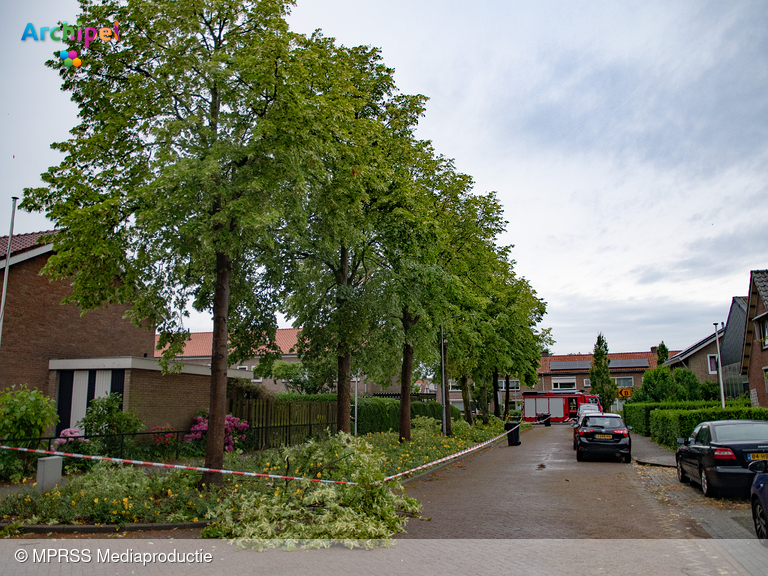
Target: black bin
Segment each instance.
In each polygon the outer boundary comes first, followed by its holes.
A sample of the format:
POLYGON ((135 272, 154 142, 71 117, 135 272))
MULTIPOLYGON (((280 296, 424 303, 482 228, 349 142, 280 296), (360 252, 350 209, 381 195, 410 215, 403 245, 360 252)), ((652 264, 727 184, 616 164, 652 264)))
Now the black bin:
POLYGON ((545 427, 550 427, 551 425, 551 414, 543 414, 543 418, 542 418, 545 427))
POLYGON ((507 434, 508 442, 508 446, 517 446, 521 444, 520 439, 520 423, 518 422, 511 421, 506 423, 505 424, 505 430, 507 431, 512 430, 507 434))

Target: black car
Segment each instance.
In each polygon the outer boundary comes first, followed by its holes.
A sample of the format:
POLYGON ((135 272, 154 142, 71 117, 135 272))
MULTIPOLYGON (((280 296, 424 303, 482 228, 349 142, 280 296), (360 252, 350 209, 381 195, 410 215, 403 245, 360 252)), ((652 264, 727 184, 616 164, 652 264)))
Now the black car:
POLYGON ((748 493, 755 474, 747 468, 751 462, 759 460, 768 460, 768 421, 750 420, 720 420, 700 423, 693 431, 688 439, 678 438, 679 447, 676 453, 678 478, 681 483, 692 480, 700 485, 705 496, 713 496, 722 491, 728 491, 748 493))
POLYGON ((618 414, 606 413, 590 414, 585 415, 576 431, 577 461, 582 461, 586 455, 612 455, 622 458, 625 463, 631 462, 631 439, 629 435, 629 429, 618 414))

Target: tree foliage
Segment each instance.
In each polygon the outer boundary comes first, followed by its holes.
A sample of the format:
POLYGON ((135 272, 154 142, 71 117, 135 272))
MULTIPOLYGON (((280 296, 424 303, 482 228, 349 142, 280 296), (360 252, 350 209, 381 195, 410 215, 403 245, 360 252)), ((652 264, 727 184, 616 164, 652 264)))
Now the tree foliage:
POLYGON ((666 362, 669 356, 669 350, 662 340, 657 347, 657 366, 661 366, 665 362, 666 362))
POLYGON ((611 406, 617 397, 617 387, 615 381, 611 379, 609 369, 608 346, 603 334, 599 332, 594 348, 592 361, 589 374, 590 382, 592 393, 598 395, 604 411, 609 411, 611 406))

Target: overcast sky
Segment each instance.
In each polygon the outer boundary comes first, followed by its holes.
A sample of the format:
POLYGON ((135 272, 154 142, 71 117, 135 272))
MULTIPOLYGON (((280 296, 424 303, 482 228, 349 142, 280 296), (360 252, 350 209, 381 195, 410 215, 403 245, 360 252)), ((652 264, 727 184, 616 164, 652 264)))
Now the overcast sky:
MULTIPOLYGON (((510 222, 501 242, 512 245, 517 268, 549 305, 543 326, 553 327, 555 353, 590 352, 601 330, 613 352, 646 350, 663 339, 671 349, 684 348, 712 332, 712 323, 726 320, 732 295, 746 295, 750 270, 768 267, 768 8, 763 1, 719 2, 428 1, 304 0, 294 9, 290 25, 304 34, 319 28, 345 45, 367 44, 379 47, 402 92, 423 94, 431 98, 417 135, 433 141, 437 151, 456 160, 457 168, 475 178, 477 192, 497 191, 510 222)), ((76 121, 77 109, 59 89, 59 76, 43 66, 58 43, 19 41, 27 23, 53 27, 58 20, 75 21, 78 4, 69 0, 10 2, 0 20, 0 45, 6 63, 2 85, 0 235, 8 234, 11 197, 40 182, 39 174, 62 158, 48 146, 65 138, 76 121)), ((17 213, 16 234, 51 228, 41 214, 17 213)), ((197 316, 189 326, 194 330, 210 330, 210 320, 197 316)))

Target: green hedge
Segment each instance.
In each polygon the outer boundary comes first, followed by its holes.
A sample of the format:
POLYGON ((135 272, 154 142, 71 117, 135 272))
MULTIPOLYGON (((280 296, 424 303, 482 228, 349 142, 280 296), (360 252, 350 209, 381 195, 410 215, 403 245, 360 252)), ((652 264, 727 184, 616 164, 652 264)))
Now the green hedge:
MULTIPOLYGON (((720 401, 680 401, 673 402, 626 403, 623 407, 624 420, 626 424, 633 427, 632 433, 644 436, 651 436, 651 413, 656 410, 695 410, 720 406, 720 401)), ((745 407, 749 406, 749 400, 740 399, 726 401, 726 407, 745 407)))
MULTIPOLYGON (((400 403, 399 399, 370 397, 372 398, 358 398, 358 434, 394 431, 399 430, 400 403)), ((418 416, 427 416, 442 422, 442 404, 432 401, 427 402, 411 402, 411 417, 418 416)), ((452 420, 460 418, 460 411, 451 405, 452 420)), ((354 417, 354 407, 352 407, 352 414, 354 417)))
POLYGON ((720 420, 742 419, 753 420, 768 420, 768 409, 764 408, 742 407, 727 407, 723 409, 719 406, 695 410, 674 409, 670 410, 654 410, 651 414, 651 438, 658 443, 673 448, 677 446, 676 438, 688 438, 694 428, 701 422, 720 420))

